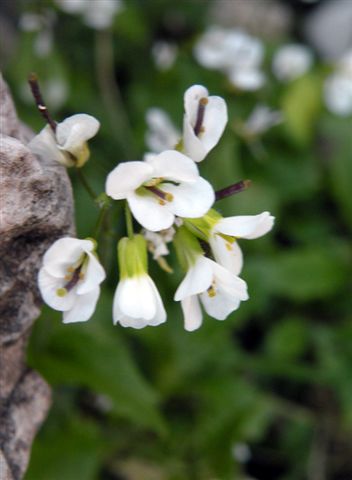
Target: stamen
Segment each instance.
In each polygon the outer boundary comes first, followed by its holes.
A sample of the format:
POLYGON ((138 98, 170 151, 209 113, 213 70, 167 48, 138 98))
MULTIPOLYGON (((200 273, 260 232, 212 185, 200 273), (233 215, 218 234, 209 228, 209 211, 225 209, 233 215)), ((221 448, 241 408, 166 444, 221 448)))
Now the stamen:
POLYGON ((57 125, 49 112, 45 103, 40 89, 37 75, 34 72, 29 75, 28 81, 30 88, 38 109, 41 114, 46 121, 49 125, 54 134, 56 133, 56 129, 57 125))
POLYGON ((62 297, 63 297, 68 293, 66 289, 67 288, 58 288, 56 291, 57 296, 62 297))
POLYGON ((204 97, 199 100, 196 122, 194 128, 194 132, 197 137, 200 133, 204 133, 205 130, 203 126, 204 116, 205 112, 205 108, 208 103, 208 98, 204 97))
POLYGON ((173 196, 171 193, 165 192, 154 186, 145 186, 146 190, 147 189, 161 199, 164 203, 162 203, 158 202, 163 205, 166 203, 164 202, 172 202, 174 197, 173 196))
POLYGON ((68 292, 74 288, 82 277, 81 276, 81 271, 83 263, 76 269, 75 269, 69 281, 65 284, 64 289, 68 292))
POLYGON ((230 186, 229 186, 215 192, 216 201, 241 192, 245 190, 251 185, 251 181, 249 180, 242 180, 230 186))
POLYGON ((209 297, 212 298, 216 296, 216 291, 214 285, 213 285, 209 287, 207 291, 209 297))
POLYGON ((233 249, 232 245, 230 243, 226 242, 225 244, 226 248, 228 251, 232 251, 233 249))

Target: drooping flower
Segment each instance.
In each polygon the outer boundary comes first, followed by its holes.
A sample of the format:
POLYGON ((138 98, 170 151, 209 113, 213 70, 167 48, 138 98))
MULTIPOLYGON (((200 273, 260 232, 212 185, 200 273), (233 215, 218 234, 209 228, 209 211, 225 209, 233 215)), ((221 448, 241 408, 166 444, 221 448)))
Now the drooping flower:
POLYGON ((146 114, 146 118, 148 129, 145 139, 147 145, 152 152, 159 153, 164 152, 162 151, 173 149, 179 142, 181 134, 173 124, 166 112, 158 108, 150 108, 146 114))
POLYGON ((115 292, 113 306, 113 318, 114 324, 120 323, 124 327, 131 327, 139 329, 149 325, 154 326, 158 325, 166 321, 166 313, 159 293, 153 281, 147 272, 147 255, 146 242, 142 235, 136 235, 131 239, 126 237, 121 239, 118 245, 118 256, 120 271, 120 281, 115 292))
POLYGON ((326 80, 324 86, 324 97, 327 108, 334 114, 344 117, 352 114, 352 50, 344 55, 337 64, 335 72, 330 75, 326 80))
POLYGON ((174 297, 175 302, 180 300, 184 316, 185 330, 192 331, 197 329, 201 326, 203 317, 200 302, 208 315, 218 320, 224 320, 228 315, 239 307, 240 302, 248 299, 247 286, 245 282, 240 278, 209 258, 205 257, 194 237, 189 233, 185 227, 180 227, 175 238, 175 244, 179 256, 184 266, 187 266, 187 273, 177 290, 174 297))
POLYGON ((70 14, 81 14, 86 25, 92 28, 99 30, 108 28, 112 24, 114 17, 123 7, 123 2, 120 0, 55 0, 58 6, 64 11, 70 14))
POLYGON ((313 56, 311 50, 306 46, 298 44, 288 44, 279 48, 274 57, 272 67, 274 75, 282 82, 290 82, 303 75, 309 70, 313 62, 313 56))
POLYGON ((220 70, 227 74, 230 82, 238 89, 252 91, 261 88, 265 81, 265 77, 261 69, 264 54, 262 42, 258 39, 249 35, 243 31, 238 29, 226 29, 216 26, 208 29, 195 46, 194 53, 196 58, 200 64, 207 68, 220 70))
POLYGON ((55 135, 49 124, 36 136, 31 140, 28 146, 33 153, 45 159, 58 162, 68 167, 74 166, 81 167, 85 164, 89 157, 90 152, 87 143, 98 131, 100 124, 94 117, 86 114, 76 114, 57 124, 55 135))
POLYGON ((198 217, 204 215, 213 203, 215 199, 214 192, 210 184, 199 175, 198 168, 190 158, 176 151, 169 150, 157 155, 148 157, 146 161, 136 161, 121 163, 108 175, 106 183, 106 193, 115 200, 126 199, 135 218, 143 227, 154 232, 169 228, 174 222, 175 216, 188 217, 198 217))
POLYGON ((208 90, 204 87, 200 85, 194 85, 185 92, 184 99, 184 106, 185 110, 183 126, 183 145, 184 153, 197 162, 202 161, 211 149, 215 147, 224 131, 228 119, 226 103, 221 97, 208 95, 208 90))
POLYGON ((82 240, 74 238, 65 237, 58 240, 48 249, 43 258, 43 263, 38 275, 39 288, 43 299, 51 308, 63 312, 63 322, 67 323, 87 321, 93 315, 100 292, 100 284, 105 278, 105 272, 98 260, 95 251, 95 242, 89 239, 82 240))

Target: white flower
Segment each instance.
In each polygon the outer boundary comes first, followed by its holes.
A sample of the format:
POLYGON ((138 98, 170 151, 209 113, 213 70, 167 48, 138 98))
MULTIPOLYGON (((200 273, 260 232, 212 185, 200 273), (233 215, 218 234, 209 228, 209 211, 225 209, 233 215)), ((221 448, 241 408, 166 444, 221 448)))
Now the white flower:
POLYGON ((336 71, 326 79, 324 86, 324 97, 327 108, 333 113, 340 116, 348 116, 352 114, 352 51, 350 51, 338 62, 336 71))
POLYGON ((158 41, 153 45, 152 50, 152 56, 156 66, 160 70, 165 71, 171 68, 174 63, 175 62, 178 50, 177 46, 171 43, 164 41, 158 41))
POLYGON ((274 223, 274 217, 268 212, 264 212, 258 215, 248 216, 236 216, 224 218, 220 218, 214 225, 210 233, 209 242, 216 261, 235 275, 237 275, 241 272, 243 264, 243 259, 242 252, 236 240, 240 238, 250 239, 254 239, 262 236, 269 232, 272 228, 274 223))
POLYGON ((218 142, 225 128, 228 119, 226 103, 221 97, 215 96, 208 96, 208 91, 205 87, 198 85, 194 85, 185 92, 184 99, 184 106, 185 110, 183 126, 183 145, 185 154, 197 162, 203 160, 209 151, 213 149, 218 142))
POLYGON ((260 40, 249 35, 241 30, 235 29, 226 29, 218 27, 210 27, 196 44, 194 51, 195 56, 199 63, 207 68, 216 69, 220 70, 227 74, 231 83, 238 88, 251 91, 260 88, 264 83, 265 79, 264 75, 260 69, 263 58, 263 46, 260 40))
POLYGON ((165 230, 162 230, 158 233, 154 232, 144 229, 142 233, 147 242, 148 246, 148 250, 153 254, 153 257, 156 261, 160 256, 165 256, 169 254, 169 250, 166 244, 172 242, 173 238, 175 234, 175 228, 171 227, 165 230))
POLYGON ((174 301, 181 301, 185 324, 185 330, 192 331, 198 329, 202 323, 202 313, 200 303, 201 302, 206 312, 212 317, 218 320, 224 320, 230 313, 238 308, 241 301, 248 300, 247 286, 244 281, 224 268, 212 260, 199 254, 194 264, 189 269, 185 277, 179 286, 174 297, 174 301))
POLYGON ((71 14, 81 14, 84 22, 88 26, 98 30, 108 28, 112 24, 114 17, 123 7, 123 2, 120 0, 55 0, 58 6, 64 11, 71 14))
POLYGON ((305 74, 311 66, 313 62, 313 56, 311 50, 306 46, 298 44, 289 44, 281 47, 276 53, 273 59, 273 65, 272 63, 273 72, 280 81, 289 82, 305 74))
POLYGON ((146 230, 159 231, 168 228, 174 223, 175 216, 188 217, 199 217, 205 214, 215 200, 214 192, 210 184, 199 175, 197 166, 191 159, 176 151, 170 150, 157 155, 148 157, 148 161, 136 161, 121 163, 108 175, 106 183, 106 193, 115 200, 126 199, 135 218, 146 230))
POLYGON ((56 161, 68 167, 73 166, 81 167, 89 158, 89 150, 86 142, 96 134, 99 128, 100 124, 94 117, 86 114, 76 114, 57 124, 55 135, 48 124, 36 137, 34 137, 28 145, 32 152, 39 156, 48 160, 56 161))
POLYGON ((145 139, 147 145, 151 150, 153 152, 160 153, 166 150, 173 149, 179 141, 181 136, 180 132, 174 126, 166 112, 158 108, 150 108, 146 114, 146 119, 149 130, 147 131, 145 139))
POLYGON ((124 327, 130 327, 139 329, 149 325, 154 326, 158 325, 166 321, 166 313, 159 293, 153 281, 147 273, 147 263, 146 242, 142 235, 135 235, 132 239, 128 238, 121 239, 118 246, 118 254, 120 270, 120 280, 115 293, 113 305, 113 316, 114 324, 119 323, 124 327))
POLYGON ((281 123, 283 119, 283 114, 279 111, 271 110, 268 106, 264 105, 258 105, 252 112, 249 117, 246 121, 243 126, 246 133, 255 136, 263 134, 273 126, 277 125, 281 123))
POLYGON ((86 321, 93 315, 100 292, 100 284, 105 278, 105 273, 94 252, 95 248, 94 242, 88 239, 84 240, 69 237, 65 237, 58 240, 48 249, 43 258, 43 264, 39 272, 38 279, 39 288, 44 301, 53 309, 63 312, 63 322, 66 323, 86 321))

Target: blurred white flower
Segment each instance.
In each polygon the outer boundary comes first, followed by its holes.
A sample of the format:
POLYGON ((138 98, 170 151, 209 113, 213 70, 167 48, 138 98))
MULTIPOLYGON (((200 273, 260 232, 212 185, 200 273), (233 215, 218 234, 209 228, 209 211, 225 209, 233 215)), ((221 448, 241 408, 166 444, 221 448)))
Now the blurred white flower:
POLYGON ((252 91, 261 87, 265 81, 265 77, 261 69, 261 65, 263 58, 263 43, 258 39, 251 36, 239 29, 226 29, 218 27, 210 27, 195 45, 194 52, 196 58, 200 64, 207 68, 221 70, 227 74, 230 82, 239 89, 252 91))
POLYGON ((94 312, 100 292, 100 284, 105 278, 105 273, 97 258, 95 251, 95 243, 90 239, 83 240, 67 237, 58 240, 48 249, 43 258, 43 264, 38 275, 39 288, 44 301, 53 309, 63 312, 63 322, 67 323, 87 321, 94 312))
POLYGON ((352 114, 352 50, 344 55, 337 64, 335 72, 326 79, 324 86, 324 97, 327 108, 333 113, 340 116, 348 116, 352 114))
POLYGON ((115 292, 113 304, 113 318, 114 324, 119 323, 124 327, 130 327, 139 329, 149 325, 154 326, 158 325, 166 321, 166 313, 159 293, 153 281, 147 273, 147 261, 146 242, 142 235, 136 235, 131 239, 126 237, 121 239, 118 246, 118 255, 120 271, 120 281, 115 292))
POLYGON ((152 56, 156 66, 160 70, 165 71, 171 68, 176 60, 178 49, 176 45, 165 41, 158 41, 153 45, 152 50, 152 56))
POLYGON ((185 92, 184 99, 184 105, 185 111, 183 125, 183 147, 185 154, 197 162, 202 161, 211 149, 215 147, 224 131, 228 119, 226 103, 221 97, 208 95, 208 90, 204 87, 200 85, 194 85, 185 92))
POLYGON ((123 8, 123 4, 122 0, 55 0, 56 4, 64 11, 70 14, 81 14, 86 25, 97 30, 108 28, 113 23, 114 17, 123 8))
POLYGON ((281 47, 278 50, 275 54, 273 60, 272 67, 274 75, 282 82, 289 82, 305 74, 310 68, 313 62, 313 56, 311 50, 306 46, 298 44, 289 44, 281 47))
POLYGON ((148 130, 146 133, 145 140, 147 145, 151 150, 153 152, 157 153, 174 148, 180 140, 181 134, 173 124, 166 112, 158 108, 150 108, 146 114, 146 121, 148 126, 148 130))
POLYGON ((188 217, 198 217, 204 215, 215 201, 215 194, 210 184, 200 176, 196 165, 191 159, 177 151, 167 150, 158 155, 149 156, 146 161, 136 161, 120 163, 108 176, 106 182, 106 193, 115 200, 126 199, 135 218, 145 229, 152 231, 159 231, 170 227, 175 220, 175 216, 188 217))
POLYGON ((56 18, 56 15, 54 11, 48 9, 39 14, 30 12, 26 12, 22 14, 19 20, 19 28, 23 31, 36 33, 33 42, 33 48, 35 55, 39 58, 46 58, 51 54, 53 47, 53 29, 56 18))
POLYGON ((92 116, 85 114, 76 114, 57 124, 55 135, 49 124, 36 136, 31 140, 28 146, 32 152, 41 157, 52 161, 56 161, 68 167, 73 166, 82 167, 89 157, 89 150, 87 141, 95 135, 99 129, 100 123, 92 116))
POLYGON ((185 277, 179 286, 174 297, 175 302, 180 300, 184 316, 185 328, 188 331, 193 331, 199 328, 202 323, 202 314, 200 301, 208 315, 218 320, 224 320, 228 315, 239 307, 240 302, 248 299, 247 286, 244 281, 223 267, 212 260, 201 255, 198 255, 194 263, 189 269, 185 277))
POLYGON ((279 124, 283 121, 283 117, 282 112, 270 109, 271 108, 267 106, 261 104, 256 106, 252 112, 249 117, 243 125, 245 132, 246 133, 252 136, 260 135, 264 133, 272 127, 279 124))
POLYGON ((162 230, 158 233, 143 229, 142 233, 147 242, 148 249, 153 255, 154 260, 157 260, 159 257, 169 255, 169 250, 166 244, 172 242, 174 236, 176 231, 173 227, 167 228, 169 229, 162 230))

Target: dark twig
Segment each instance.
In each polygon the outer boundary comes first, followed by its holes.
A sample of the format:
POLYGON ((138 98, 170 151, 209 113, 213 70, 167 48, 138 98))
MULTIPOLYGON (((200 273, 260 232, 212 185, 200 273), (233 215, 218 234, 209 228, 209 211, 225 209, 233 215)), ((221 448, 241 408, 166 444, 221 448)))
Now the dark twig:
POLYGON ((38 109, 41 114, 48 124, 52 130, 55 135, 57 124, 53 119, 45 103, 40 89, 37 75, 34 72, 29 75, 28 81, 30 88, 38 109))

